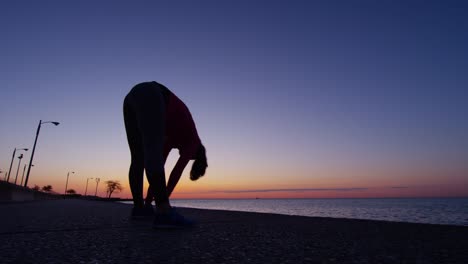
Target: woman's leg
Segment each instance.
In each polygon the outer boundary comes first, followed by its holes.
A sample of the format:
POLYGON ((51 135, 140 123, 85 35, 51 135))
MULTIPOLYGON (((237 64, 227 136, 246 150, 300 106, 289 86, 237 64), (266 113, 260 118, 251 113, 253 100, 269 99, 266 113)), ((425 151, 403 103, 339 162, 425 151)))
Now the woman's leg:
POLYGON ((124 101, 124 118, 126 133, 131 155, 131 162, 129 172, 129 182, 134 204, 135 207, 143 207, 143 181, 144 159, 144 155, 141 136, 140 132, 138 129, 136 114, 133 110, 129 101, 130 99, 128 95, 124 101))
POLYGON ((133 108, 135 110, 138 127, 140 133, 144 159, 143 160, 147 178, 155 194, 155 198, 158 209, 163 209, 170 208, 169 200, 167 195, 163 156, 163 147, 165 135, 165 104, 160 87, 155 83, 144 83, 135 87, 132 91, 133 101, 133 108))
POLYGON ((145 205, 151 205, 154 197, 154 194, 150 185, 147 190, 147 195, 145 199, 145 205))

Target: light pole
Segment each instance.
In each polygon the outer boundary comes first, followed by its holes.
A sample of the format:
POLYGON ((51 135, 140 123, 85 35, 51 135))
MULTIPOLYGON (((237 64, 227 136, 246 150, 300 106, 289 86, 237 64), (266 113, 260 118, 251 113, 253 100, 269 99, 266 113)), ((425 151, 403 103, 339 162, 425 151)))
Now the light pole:
POLYGON ((94 179, 92 178, 87 178, 86 186, 85 191, 84 197, 85 195, 86 197, 88 185, 88 181, 91 179, 94 179))
POLYGON ((95 181, 96 179, 96 185, 95 196, 97 196, 97 192, 99 181, 100 183, 100 178, 96 178, 95 181))
POLYGON ((27 187, 27 185, 29 178, 31 168, 31 164, 32 164, 35 151, 37 141, 41 126, 41 124, 50 123, 55 124, 53 125, 58 126, 59 124, 59 122, 50 121, 42 122, 42 120, 40 120, 37 130, 34 144, 29 164, 27 173, 25 182, 24 187, 27 187))
POLYGON ((15 186, 17 183, 18 174, 22 158, 23 158, 23 154, 20 154, 20 156, 18 156, 19 161, 16 175, 15 180, 15 186))
MULTIPOLYGON (((67 178, 65 188, 65 194, 67 194, 67 189, 69 176, 70 172, 67 173, 67 178)), ((73 174, 76 172, 71 172, 73 174)))
MULTIPOLYGON (((25 171, 27 164, 24 165, 23 173, 20 186, 23 186, 23 182, 25 173, 25 171)), ((32 166, 34 166, 33 164, 32 166)))
POLYGON ((15 155, 16 151, 16 150, 21 151, 21 150, 28 151, 28 148, 23 148, 19 149, 15 148, 13 152, 12 158, 9 170, 7 180, 5 181, 9 182, 11 171, 15 155))
POLYGON ((20 186, 24 185, 23 184, 24 177, 25 173, 25 171, 27 164, 24 164, 24 165, 21 181, 20 186))

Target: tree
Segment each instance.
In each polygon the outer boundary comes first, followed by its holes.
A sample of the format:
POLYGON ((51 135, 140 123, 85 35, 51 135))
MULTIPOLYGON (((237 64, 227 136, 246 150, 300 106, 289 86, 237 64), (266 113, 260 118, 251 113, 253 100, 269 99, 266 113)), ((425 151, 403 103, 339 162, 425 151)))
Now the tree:
POLYGON ((47 185, 42 187, 42 191, 47 192, 51 192, 53 188, 51 185, 47 185))
POLYGON ((106 186, 106 189, 108 194, 108 198, 111 198, 112 193, 115 191, 117 191, 118 192, 123 190, 123 187, 122 187, 120 182, 118 181, 117 181, 110 180, 105 182, 106 186))
POLYGON ((32 190, 37 191, 41 190, 40 189, 40 186, 36 185, 35 184, 33 188, 32 189, 32 190))
POLYGON ((69 189, 65 192, 68 194, 69 194, 73 195, 77 193, 76 192, 74 189, 69 189))

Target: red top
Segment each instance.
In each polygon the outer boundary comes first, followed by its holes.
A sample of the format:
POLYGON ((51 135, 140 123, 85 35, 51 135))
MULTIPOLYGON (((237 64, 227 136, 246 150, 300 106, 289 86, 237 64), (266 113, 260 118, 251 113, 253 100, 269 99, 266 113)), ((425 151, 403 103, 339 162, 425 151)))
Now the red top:
POLYGON ((175 148, 179 150, 180 156, 188 157, 190 159, 194 158, 201 142, 194 122, 190 112, 186 105, 173 93, 169 92, 166 109, 166 132, 165 149, 169 150, 175 148))

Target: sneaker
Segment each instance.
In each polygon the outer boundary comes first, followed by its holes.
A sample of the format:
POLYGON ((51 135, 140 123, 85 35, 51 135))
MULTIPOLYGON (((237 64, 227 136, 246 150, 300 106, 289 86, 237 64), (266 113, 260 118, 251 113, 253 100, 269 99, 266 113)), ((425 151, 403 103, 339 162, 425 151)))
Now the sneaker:
POLYGON ((172 208, 169 213, 156 213, 153 225, 153 228, 158 229, 169 229, 186 228, 193 227, 195 226, 195 222, 191 220, 186 218, 178 213, 174 208, 172 208))
POLYGON ((145 207, 133 207, 132 210, 131 214, 131 218, 136 220, 139 219, 143 219, 154 216, 154 212, 153 208, 151 204, 147 205, 143 206, 145 207))

